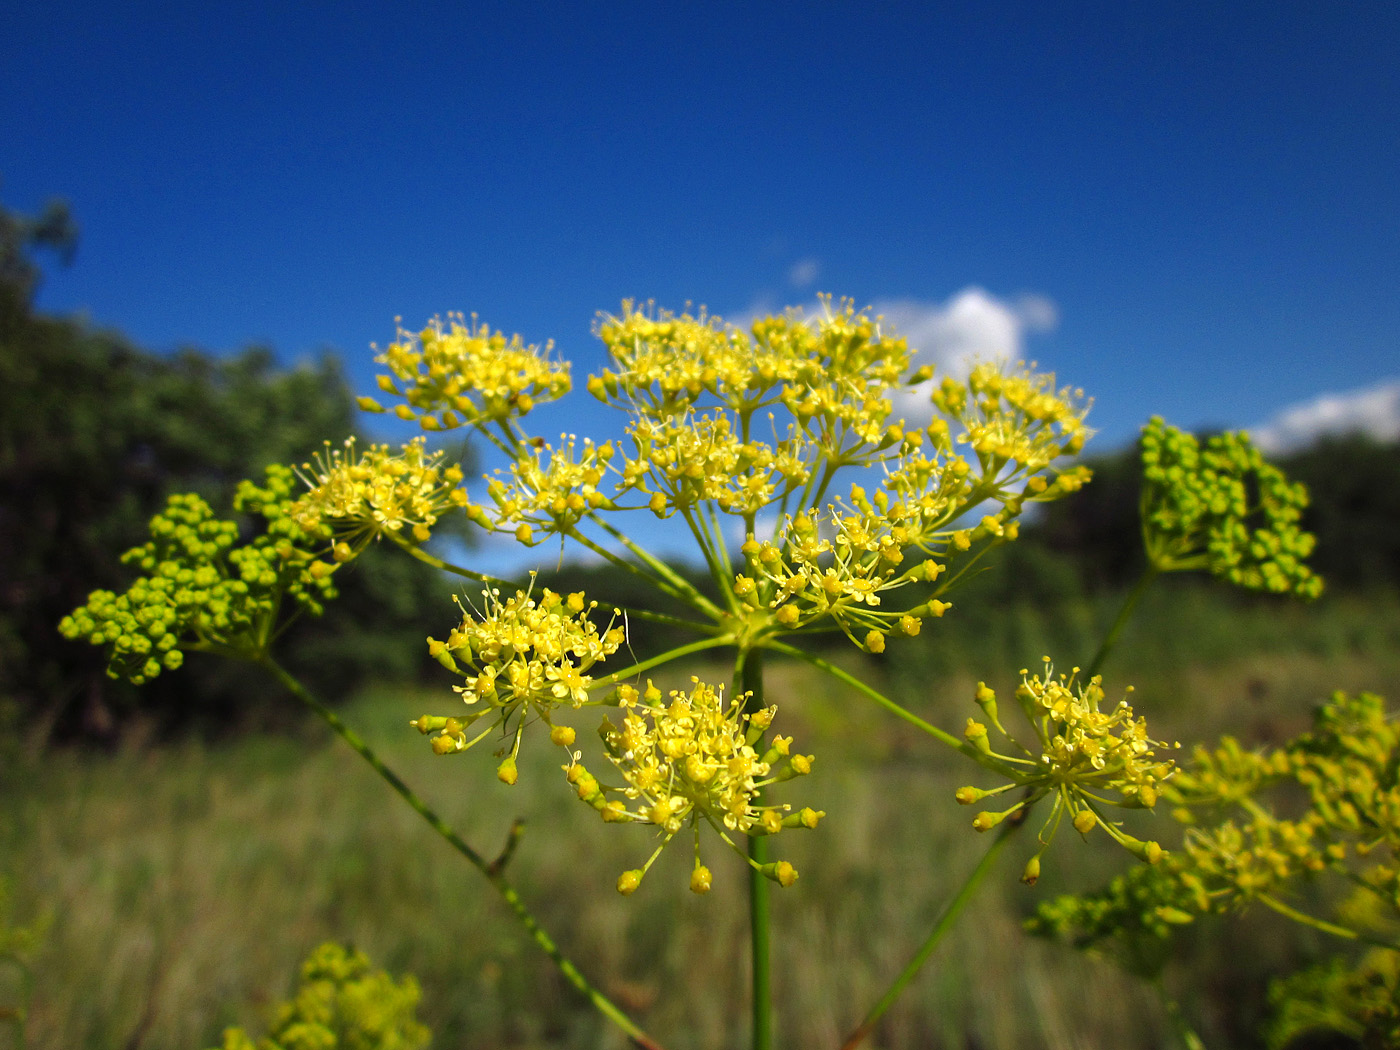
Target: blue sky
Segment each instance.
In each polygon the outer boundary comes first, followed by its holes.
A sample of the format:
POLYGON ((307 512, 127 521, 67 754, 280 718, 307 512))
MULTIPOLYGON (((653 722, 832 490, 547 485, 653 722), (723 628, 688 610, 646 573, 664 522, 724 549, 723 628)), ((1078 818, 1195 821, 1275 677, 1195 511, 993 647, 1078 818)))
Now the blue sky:
MULTIPOLYGON (((463 310, 535 342, 552 338, 579 378, 601 364, 591 320, 629 296, 677 309, 690 301, 732 318, 830 293, 877 305, 944 357, 959 349, 1031 358, 1092 395, 1101 449, 1125 443, 1154 411, 1183 426, 1265 427, 1292 410, 1292 441, 1330 424, 1400 432, 1400 8, 1388 3, 663 4, 9 3, 0 84, 0 202, 30 212, 52 195, 68 199, 83 232, 75 265, 50 272, 39 303, 52 311, 80 311, 156 350, 191 344, 222 352, 266 342, 288 363, 330 347, 342 355, 360 393, 372 389, 371 342, 391 339, 397 314, 415 328, 436 313, 463 310)), ((582 391, 538 427, 590 432, 598 412, 582 391)))

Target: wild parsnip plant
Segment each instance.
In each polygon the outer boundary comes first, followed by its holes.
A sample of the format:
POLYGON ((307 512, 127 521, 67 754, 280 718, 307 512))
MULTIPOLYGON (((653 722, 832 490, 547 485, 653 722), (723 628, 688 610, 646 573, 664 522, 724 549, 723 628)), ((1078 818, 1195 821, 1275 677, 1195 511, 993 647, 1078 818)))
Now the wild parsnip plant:
MULTIPOLYGON (((152 523, 152 541, 127 556, 144 574, 124 595, 99 592, 61 624, 66 635, 109 647, 112 672, 140 681, 177 667, 187 651, 212 651, 259 663, 326 720, 452 846, 483 873, 570 982, 641 1047, 660 1046, 565 957, 505 878, 520 828, 491 861, 459 837, 331 711, 274 661, 275 640, 289 622, 334 597, 334 581, 372 541, 393 543, 417 559, 475 581, 428 650, 453 680, 442 710, 413 720, 439 756, 491 751, 502 783, 516 783, 521 747, 556 748, 561 784, 608 824, 651 830, 635 868, 596 876, 627 896, 638 890, 661 852, 679 838, 692 854, 689 890, 704 895, 715 877, 705 859, 717 847, 739 853, 750 871, 752 1046, 772 1047, 769 892, 797 884, 800 872, 770 851, 770 839, 790 830, 821 832, 822 812, 802 804, 801 782, 818 759, 782 733, 779 707, 763 688, 766 654, 805 662, 974 764, 980 785, 960 788, 955 801, 978 808, 971 827, 994 835, 987 853, 944 909, 923 945, 845 1044, 859 1044, 922 966, 1020 827, 1037 828, 1022 878, 1035 884, 1046 849, 1065 819, 1083 837, 1105 836, 1142 862, 1127 879, 1162 887, 1167 897, 1202 879, 1197 913, 1222 907, 1251 829, 1221 838, 1194 831, 1181 850, 1129 832, 1117 810, 1192 809, 1220 798, 1199 757, 1184 770, 1125 699, 1110 701, 1100 670, 1144 588, 1160 573, 1201 569, 1244 587, 1315 597, 1321 585, 1305 566, 1312 540, 1297 525, 1307 495, 1268 466, 1241 434, 1199 443, 1155 419, 1144 432, 1143 528, 1149 568, 1086 670, 1023 672, 1014 698, 1028 729, 1008 729, 994 690, 982 684, 961 733, 930 724, 872 685, 803 644, 808 635, 839 633, 864 653, 890 652, 955 609, 950 598, 981 557, 1016 538, 1025 507, 1071 495, 1090 479, 1072 460, 1089 436, 1084 395, 1028 368, 977 363, 966 377, 936 375, 876 316, 827 299, 813 318, 793 309, 740 329, 703 313, 675 315, 629 304, 596 324, 611 364, 585 384, 591 396, 627 415, 626 438, 599 442, 569 433, 550 443, 525 428, 531 409, 571 391, 569 367, 541 349, 457 315, 399 335, 381 355, 380 388, 396 415, 431 432, 469 428, 503 452, 509 464, 475 489, 418 438, 399 449, 345 443, 295 470, 281 465, 240 489, 236 510, 264 523, 249 539, 194 497, 176 497, 152 523), (425 548, 439 520, 454 512, 526 546, 573 543, 686 606, 683 616, 608 607, 585 596, 503 581, 445 562, 425 548), (629 522, 650 517, 683 521, 714 584, 711 598, 639 542, 629 522), (732 675, 663 693, 648 672, 695 653, 725 654, 732 675), (649 659, 626 658, 628 618, 650 618, 689 630, 694 639, 649 659)), ((1350 857, 1380 849, 1391 881, 1373 873, 1370 892, 1393 897, 1397 801, 1388 809, 1356 811, 1350 857)), ((1313 764, 1314 794, 1324 799, 1362 773, 1313 764)), ((1395 762, 1371 762, 1368 775, 1394 790, 1395 762)), ((1389 723, 1376 715, 1352 736, 1365 745, 1389 723)), ((1120 908, 1107 924, 1129 930, 1133 916, 1120 908)), ((1082 921, 1063 904, 1058 929, 1082 921)), ((376 398, 360 399, 366 411, 390 410, 376 398)), ((1275 894, 1278 911, 1303 916, 1275 894)))

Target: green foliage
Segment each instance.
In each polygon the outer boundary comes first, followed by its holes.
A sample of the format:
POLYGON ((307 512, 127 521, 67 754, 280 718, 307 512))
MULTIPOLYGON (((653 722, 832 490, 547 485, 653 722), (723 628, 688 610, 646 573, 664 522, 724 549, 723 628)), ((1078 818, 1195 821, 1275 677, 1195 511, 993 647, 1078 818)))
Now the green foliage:
POLYGON ((1395 1046, 1397 1020, 1392 996, 1400 966, 1400 740, 1400 725, 1378 696, 1338 693, 1318 710, 1313 728, 1274 749, 1248 750, 1228 736, 1214 749, 1201 748, 1162 793, 1185 828, 1181 846, 1154 868, 1133 868, 1094 893, 1062 896, 1042 905, 1028 927, 1032 932, 1070 942, 1083 950, 1109 949, 1133 971, 1155 978, 1169 957, 1169 942, 1177 932, 1206 915, 1233 915, 1258 904, 1336 938, 1379 946, 1357 964, 1339 959, 1274 985, 1272 997, 1277 1012, 1270 1043, 1281 1047, 1303 1029, 1328 1026, 1341 1033, 1375 1040, 1364 1045, 1395 1046), (1302 812, 1286 813, 1302 797, 1302 812), (1389 1000, 1389 1011, 1373 1005, 1389 1000))
POLYGON ((416 1020, 415 1014, 421 991, 411 975, 396 982, 386 971, 372 970, 366 954, 331 942, 318 947, 302 966, 300 985, 295 996, 275 1009, 269 1034, 255 1042, 241 1027, 226 1030, 221 1050, 423 1050, 431 1040, 430 1031, 416 1020))
POLYGON ((1269 1050, 1286 1050, 1300 1039, 1326 1032, 1356 1040, 1364 1050, 1383 1050, 1400 1046, 1400 952, 1373 950, 1352 966, 1338 958, 1273 982, 1269 998, 1276 1013, 1265 1032, 1269 1050))

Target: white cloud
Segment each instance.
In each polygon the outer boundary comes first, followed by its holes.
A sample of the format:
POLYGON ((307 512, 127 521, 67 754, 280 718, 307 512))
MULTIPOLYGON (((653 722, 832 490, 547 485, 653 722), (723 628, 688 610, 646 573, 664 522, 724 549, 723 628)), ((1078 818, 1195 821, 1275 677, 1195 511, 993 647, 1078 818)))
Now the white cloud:
MULTIPOLYGON (((975 286, 969 286, 941 304, 905 299, 874 302, 872 309, 909 341, 917 365, 933 364, 939 375, 965 376, 978 361, 1008 362, 1022 358, 1025 334, 1051 330, 1058 322, 1058 312, 1053 302, 1045 296, 1025 294, 1013 300, 1002 300, 975 286)), ((928 398, 932 382, 897 396, 894 410, 912 423, 923 425, 931 414, 928 398)))
POLYGON ((1058 313, 1052 301, 1041 295, 1024 295, 1009 301, 995 297, 979 287, 969 286, 941 304, 909 299, 878 301, 873 304, 873 311, 880 315, 908 340, 919 364, 934 364, 941 371, 965 375, 973 363, 980 360, 1002 361, 1018 359, 1023 352, 1024 337, 1027 333, 1051 330, 1058 321, 1058 313))
POLYGON ((1270 454, 1284 453, 1305 447, 1326 435, 1365 434, 1379 441, 1400 441, 1400 380, 1388 380, 1366 388, 1338 393, 1326 393, 1310 401, 1285 408, 1264 424, 1249 430, 1256 444, 1270 454))
POLYGON ((789 282, 795 288, 802 289, 810 286, 816 281, 820 273, 820 262, 814 258, 804 258, 793 264, 788 273, 789 282))

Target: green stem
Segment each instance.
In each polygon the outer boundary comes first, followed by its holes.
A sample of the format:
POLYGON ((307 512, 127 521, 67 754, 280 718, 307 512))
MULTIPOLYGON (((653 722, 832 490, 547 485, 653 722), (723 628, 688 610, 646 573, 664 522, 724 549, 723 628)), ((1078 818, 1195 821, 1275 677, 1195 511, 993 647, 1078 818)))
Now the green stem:
MULTIPOLYGON (((771 943, 771 882, 758 869, 768 862, 768 836, 749 836, 748 853, 751 863, 749 871, 749 894, 751 929, 752 1050, 772 1050, 771 943)), ((761 650, 741 651, 737 660, 736 675, 740 689, 751 694, 745 706, 746 711, 752 713, 764 707, 763 655, 761 650)))
POLYGON ((1150 562, 1142 576, 1129 594, 1117 617, 1092 660, 1085 674, 1085 680, 1091 679, 1100 672, 1104 663, 1111 652, 1140 599, 1162 571, 1150 562))
POLYGON ((993 841, 955 895, 944 907, 927 939, 882 997, 843 1044, 842 1050, 854 1050, 872 1031, 879 1020, 914 978, 958 918, 995 864, 996 860, 1013 833, 1024 821, 1009 821, 1003 823, 993 841))
POLYGON ((684 593, 692 605, 718 621, 724 618, 724 612, 664 562, 658 559, 632 540, 600 515, 590 512, 590 519, 618 540, 655 572, 684 593))
POLYGON ((767 649, 795 657, 817 668, 848 685, 901 719, 922 730, 941 742, 957 750, 980 764, 1014 776, 1015 769, 985 755, 968 742, 920 718, 848 672, 824 659, 794 646, 775 641, 770 641, 764 644, 767 649))
POLYGON ((657 574, 647 571, 640 566, 621 557, 592 540, 575 527, 568 535, 575 540, 616 567, 643 580, 663 593, 692 605, 696 604, 685 593, 657 574))
MULTIPOLYGON (((434 568, 493 586, 515 588, 520 584, 469 570, 434 556, 396 534, 391 534, 392 539, 406 552, 416 559, 434 568)), ((628 609, 599 600, 598 606, 609 611, 623 612, 633 617, 699 631, 713 630, 713 624, 699 621, 694 621, 648 610, 628 609)), ((654 585, 657 581, 653 577, 643 574, 643 578, 654 585)), ((623 566, 635 571, 635 566, 622 562, 623 566)))
POLYGON ((389 536, 396 544, 414 558, 434 568, 493 586, 514 587, 518 584, 473 571, 445 561, 429 553, 395 533, 390 532, 389 536))
POLYGON ((590 688, 606 687, 655 667, 694 653, 724 645, 730 645, 734 642, 728 637, 711 637, 676 647, 662 654, 644 660, 594 681, 590 688))
POLYGON ((1298 923, 1341 938, 1365 943, 1392 951, 1400 952, 1400 945, 1353 929, 1328 922, 1297 910, 1280 900, 1268 894, 1261 893, 1257 895, 1256 899, 1270 909, 1298 923))
POLYGON ((1191 1026, 1176 999, 1167 993, 1160 973, 1151 982, 1156 990, 1167 1015, 1186 1050, 1205 1050, 1205 1044, 1191 1026))
POLYGON ((587 998, 597 1010, 613 1022, 643 1050, 661 1050, 660 1045, 635 1024, 625 1013, 591 985, 574 964, 565 956, 527 908, 516 890, 504 877, 503 869, 519 832, 515 827, 499 862, 489 862, 475 850, 387 766, 358 734, 270 657, 264 657, 260 664, 295 696, 314 711, 355 751, 455 850, 482 873, 503 898, 535 942, 556 965, 565 979, 587 998))

